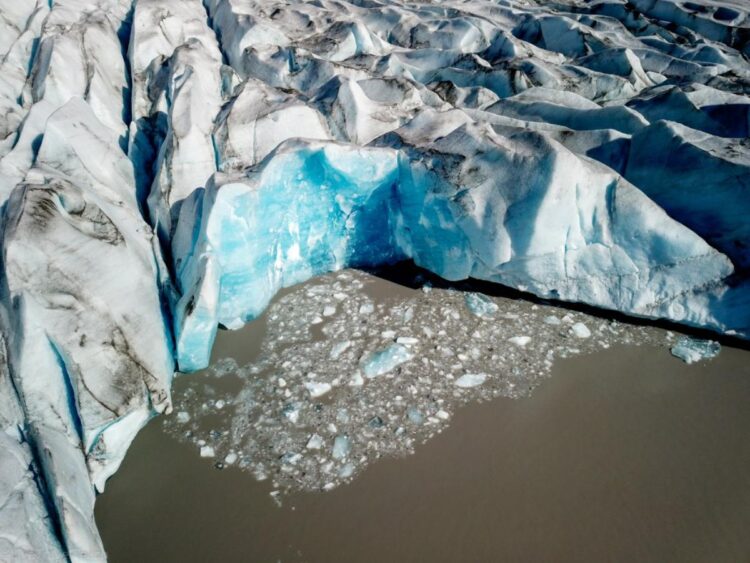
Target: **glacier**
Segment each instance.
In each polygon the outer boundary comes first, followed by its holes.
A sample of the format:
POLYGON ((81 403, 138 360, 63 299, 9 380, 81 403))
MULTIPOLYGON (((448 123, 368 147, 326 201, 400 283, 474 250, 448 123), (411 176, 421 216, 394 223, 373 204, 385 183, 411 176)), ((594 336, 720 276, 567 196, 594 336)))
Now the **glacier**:
MULTIPOLYGON (((0 270, 0 441, 0 561, 102 561, 107 559, 92 516, 95 498, 118 467, 137 432, 152 416, 170 411, 173 374, 206 367, 218 327, 234 329, 259 316, 279 289, 346 267, 369 268, 407 260, 447 280, 479 279, 559 302, 580 303, 641 318, 660 319, 747 340, 750 333, 750 143, 750 7, 738 0, 450 0, 428 3, 369 0, 280 0, 270 3, 251 0, 0 0, 0 270)), ((410 356, 405 342, 368 365, 373 374, 410 356)), ((465 296, 476 315, 492 317, 485 302, 465 296)))

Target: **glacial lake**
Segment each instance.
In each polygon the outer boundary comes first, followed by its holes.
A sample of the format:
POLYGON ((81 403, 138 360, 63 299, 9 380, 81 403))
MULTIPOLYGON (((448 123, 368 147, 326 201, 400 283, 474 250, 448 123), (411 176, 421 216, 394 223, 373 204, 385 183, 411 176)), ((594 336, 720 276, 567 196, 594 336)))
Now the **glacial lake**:
POLYGON ((639 326, 503 295, 468 297, 467 288, 439 287, 419 279, 412 283, 347 270, 283 291, 264 316, 238 331, 220 331, 214 351, 214 371, 178 377, 174 386, 175 413, 152 421, 137 437, 119 470, 97 501, 96 518, 111 562, 225 562, 618 561, 740 562, 750 559, 750 352, 725 345, 717 357, 688 365, 670 355, 668 346, 681 336, 662 328, 639 326), (389 373, 361 377, 371 358, 398 345, 403 355, 389 373))

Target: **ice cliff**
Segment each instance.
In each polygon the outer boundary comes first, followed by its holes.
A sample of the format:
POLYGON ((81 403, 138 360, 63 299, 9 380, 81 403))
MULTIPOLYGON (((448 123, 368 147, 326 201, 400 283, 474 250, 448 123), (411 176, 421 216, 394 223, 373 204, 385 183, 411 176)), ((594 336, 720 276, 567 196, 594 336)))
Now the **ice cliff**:
POLYGON ((328 271, 409 260, 449 280, 480 278, 556 300, 581 303, 653 319, 661 318, 746 338, 750 332, 750 242, 746 218, 750 208, 750 22, 748 6, 739 0, 453 1, 442 2, 190 0, 0 0, 0 192, 1 218, 0 349, 0 561, 100 561, 106 558, 93 518, 95 495, 117 468, 137 431, 155 414, 170 410, 170 383, 174 370, 191 371, 206 366, 217 327, 236 328, 261 313, 277 290, 328 271))

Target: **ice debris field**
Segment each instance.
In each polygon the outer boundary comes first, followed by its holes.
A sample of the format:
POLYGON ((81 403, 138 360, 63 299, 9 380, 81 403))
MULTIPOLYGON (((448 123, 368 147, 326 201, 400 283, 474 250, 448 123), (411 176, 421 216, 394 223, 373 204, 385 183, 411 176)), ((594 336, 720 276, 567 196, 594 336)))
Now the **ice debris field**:
MULTIPOLYGON (((739 0, 485 0, 420 2, 197 0, 0 0, 0 235, 2 243, 0 301, 0 561, 102 561, 107 558, 92 515, 95 497, 119 466, 132 439, 153 415, 171 412, 173 374, 207 368, 218 326, 235 329, 261 315, 279 290, 343 268, 370 268, 408 261, 450 282, 474 278, 558 302, 579 303, 640 318, 662 319, 743 340, 750 334, 750 222, 750 22, 747 3, 739 0)), ((400 370, 444 384, 415 330, 379 347, 339 343, 331 363, 345 365, 362 351, 362 392, 400 370)), ((483 393, 514 381, 480 367, 455 375, 451 393, 483 393)), ((368 454, 358 438, 318 433, 322 445, 338 452, 333 468, 368 454)), ((289 392, 322 401, 340 389, 322 373, 289 392)), ((511 306, 470 294, 459 298, 487 324, 511 306)), ((673 353, 689 362, 716 353, 715 345, 686 339, 674 344, 673 353)), ((541 323, 528 333, 507 334, 509 350, 534 351, 545 333, 541 323)), ((569 326, 574 338, 596 343, 599 327, 581 319, 569 326)), ((335 327, 340 306, 318 312, 324 327, 335 327)), ((437 417, 423 405, 414 406, 422 417, 437 417)), ((452 333, 457 350, 467 330, 452 333)), ((250 426, 237 432, 252 441, 250 426)))
POLYGON ((174 413, 162 420, 169 434, 194 445, 198 454, 210 458, 219 470, 235 465, 273 484, 272 496, 282 503, 284 492, 299 490, 329 490, 347 481, 379 457, 410 454, 415 446, 442 431, 462 404, 500 397, 518 398, 526 396, 548 375, 556 359, 591 353, 617 345, 638 345, 662 348, 683 344, 670 330, 628 324, 523 300, 483 295, 466 286, 436 285, 418 273, 404 289, 373 275, 347 269, 337 274, 328 274, 297 287, 274 302, 264 314, 265 333, 256 355, 243 366, 231 357, 221 358, 199 376, 182 378, 175 383, 174 413))

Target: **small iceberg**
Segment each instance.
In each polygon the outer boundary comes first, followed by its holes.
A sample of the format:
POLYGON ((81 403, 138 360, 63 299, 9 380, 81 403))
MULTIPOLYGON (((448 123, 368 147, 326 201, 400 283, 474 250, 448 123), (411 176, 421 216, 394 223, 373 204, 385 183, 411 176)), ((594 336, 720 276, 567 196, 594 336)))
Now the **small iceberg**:
POLYGON ((689 364, 697 362, 701 360, 714 358, 719 354, 721 347, 718 342, 709 340, 701 340, 688 337, 681 337, 677 342, 670 350, 671 354, 689 364))

